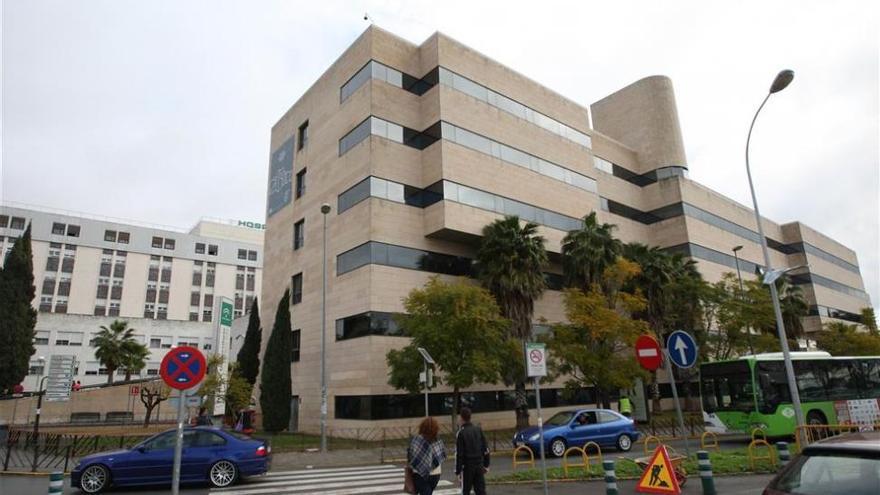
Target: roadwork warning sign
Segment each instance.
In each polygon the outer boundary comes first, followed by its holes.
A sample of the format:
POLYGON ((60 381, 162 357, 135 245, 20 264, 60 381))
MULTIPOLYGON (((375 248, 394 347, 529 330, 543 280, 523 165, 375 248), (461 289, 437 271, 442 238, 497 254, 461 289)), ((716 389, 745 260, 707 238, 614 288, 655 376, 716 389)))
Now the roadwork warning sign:
POLYGON ((674 469, 664 445, 658 446, 650 460, 636 487, 636 491, 641 493, 662 494, 670 494, 679 495, 681 491, 674 472, 674 469))

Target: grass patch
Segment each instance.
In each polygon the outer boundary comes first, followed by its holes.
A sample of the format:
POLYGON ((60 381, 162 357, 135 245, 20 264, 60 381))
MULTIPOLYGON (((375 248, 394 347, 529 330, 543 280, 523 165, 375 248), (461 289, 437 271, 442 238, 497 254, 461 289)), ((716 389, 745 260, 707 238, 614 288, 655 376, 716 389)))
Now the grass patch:
MULTIPOLYGON (((709 454, 714 475, 729 475, 749 473, 773 473, 777 470, 768 460, 756 460, 754 470, 750 467, 747 453, 745 449, 709 454)), ((601 465, 593 464, 589 470, 579 467, 569 468, 567 477, 561 467, 548 468, 547 477, 551 480, 585 480, 594 479, 599 480, 604 478, 604 471, 601 465)), ((514 482, 537 481, 542 479, 540 469, 529 469, 498 476, 490 476, 488 482, 514 482)), ((634 461, 624 458, 617 458, 615 462, 615 472, 618 479, 637 478, 644 472, 634 461)), ((683 463, 689 477, 698 478, 698 465, 694 455, 683 463)))

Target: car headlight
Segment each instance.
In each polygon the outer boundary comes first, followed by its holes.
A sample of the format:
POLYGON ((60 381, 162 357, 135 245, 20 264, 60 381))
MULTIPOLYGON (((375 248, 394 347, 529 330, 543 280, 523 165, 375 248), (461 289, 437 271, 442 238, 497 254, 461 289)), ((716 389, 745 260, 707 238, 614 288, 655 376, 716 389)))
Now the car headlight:
POLYGON ((529 437, 529 441, 535 441, 539 440, 540 436, 540 433, 535 433, 529 437))

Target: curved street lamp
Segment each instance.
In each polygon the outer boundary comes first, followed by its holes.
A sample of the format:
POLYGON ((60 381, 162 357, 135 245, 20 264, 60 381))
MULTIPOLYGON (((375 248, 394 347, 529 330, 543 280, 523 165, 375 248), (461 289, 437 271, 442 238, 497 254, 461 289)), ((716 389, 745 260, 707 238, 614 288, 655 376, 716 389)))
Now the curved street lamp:
MULTIPOLYGON (((790 70, 783 70, 777 74, 768 92, 755 114, 751 123, 747 139, 745 155, 746 161, 746 168, 756 221, 765 263, 765 273, 773 273, 766 238, 764 233, 749 164, 749 148, 751 136, 757 117, 771 95, 783 90, 791 83, 794 77, 794 72, 790 70)), ((764 283, 769 285, 775 316, 778 335, 783 354, 785 368, 789 389, 796 418, 797 426, 803 426, 805 422, 796 382, 783 319, 776 286, 773 282, 767 283, 765 278, 764 283)))

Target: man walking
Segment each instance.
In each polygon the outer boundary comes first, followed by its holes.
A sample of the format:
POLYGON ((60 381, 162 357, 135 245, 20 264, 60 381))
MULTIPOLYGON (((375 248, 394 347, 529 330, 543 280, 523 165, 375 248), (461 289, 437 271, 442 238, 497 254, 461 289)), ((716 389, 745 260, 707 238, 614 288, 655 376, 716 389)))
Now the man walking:
POLYGON ((472 488, 476 495, 486 495, 484 474, 489 471, 490 459, 489 450, 483 433, 480 427, 471 423, 471 410, 465 406, 460 412, 461 427, 458 432, 456 440, 456 463, 455 472, 461 482, 463 495, 470 495, 472 488))

